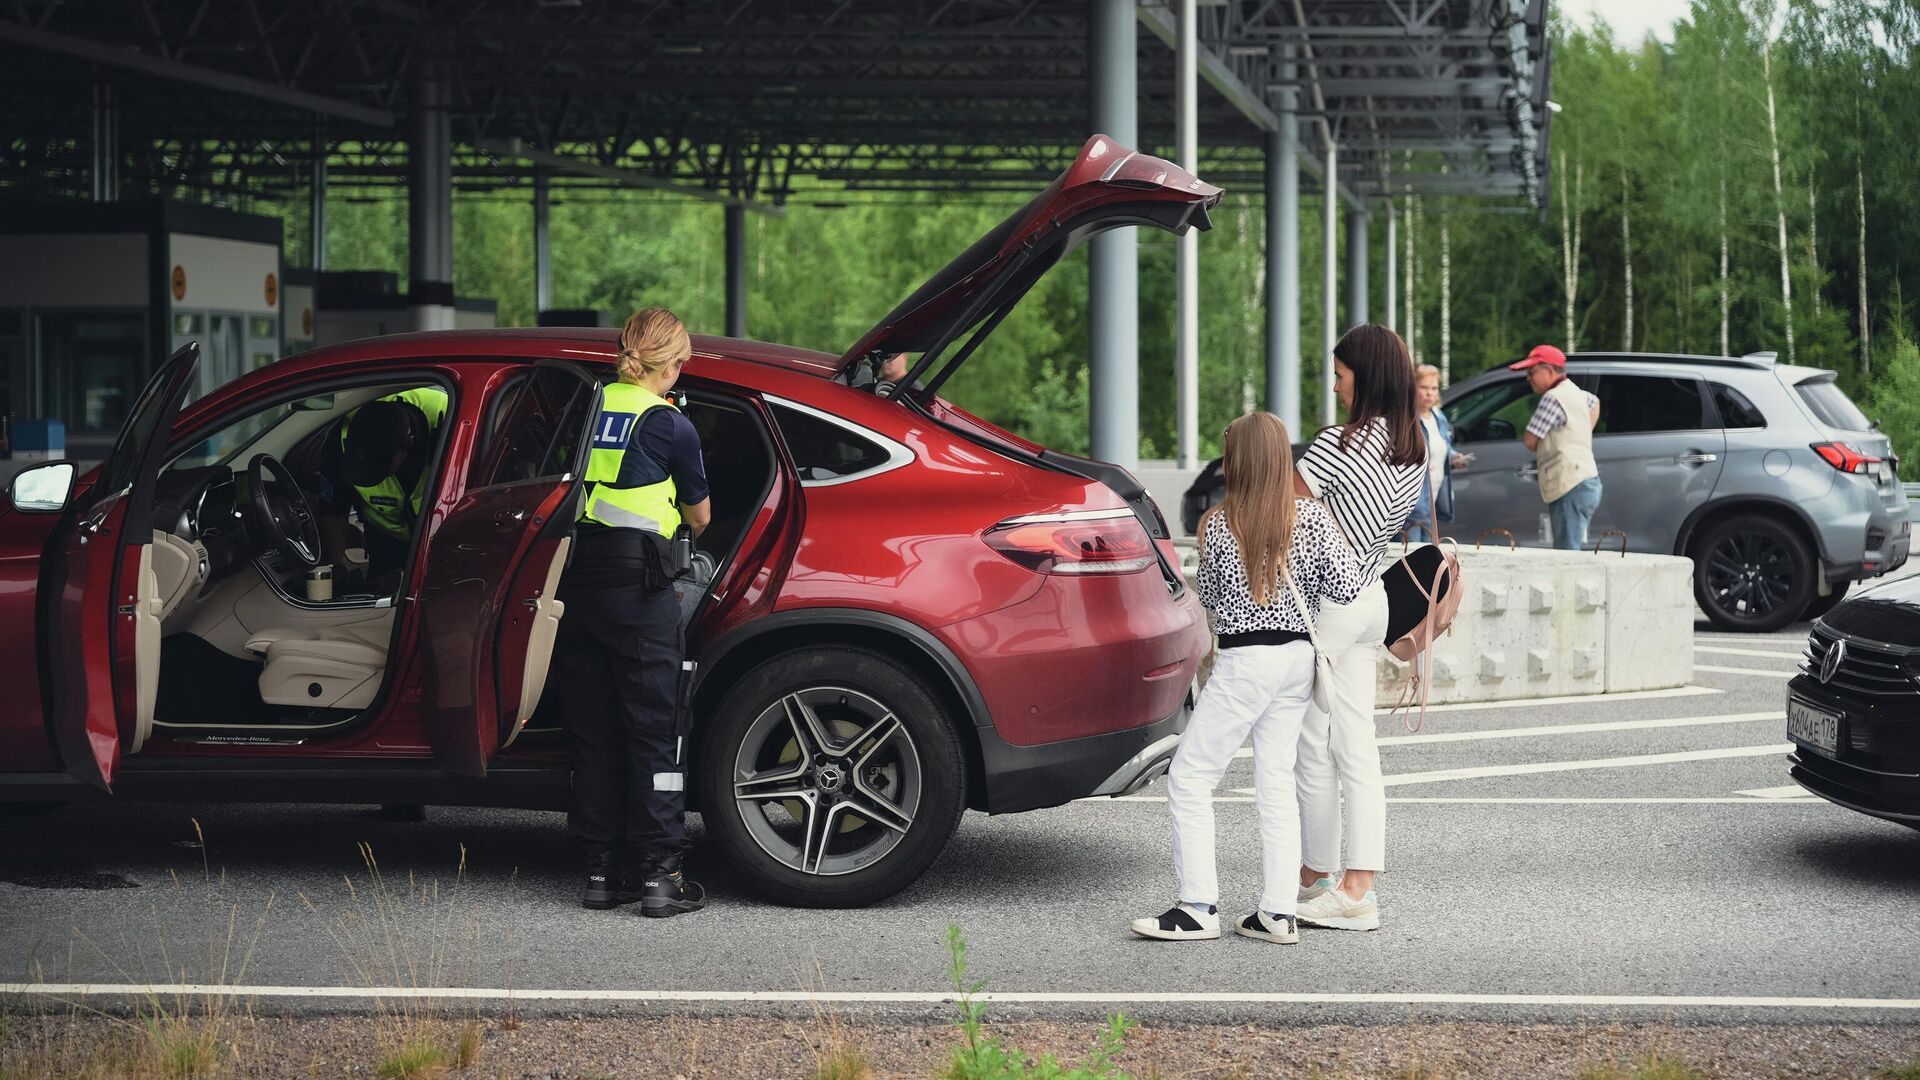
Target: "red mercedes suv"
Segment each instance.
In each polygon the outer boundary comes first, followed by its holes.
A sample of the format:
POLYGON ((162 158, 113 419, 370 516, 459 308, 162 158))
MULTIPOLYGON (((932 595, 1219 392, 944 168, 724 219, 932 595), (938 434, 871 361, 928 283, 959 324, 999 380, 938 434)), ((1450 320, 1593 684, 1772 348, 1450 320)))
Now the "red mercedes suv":
MULTIPOLYGON (((584 460, 617 347, 613 331, 540 329, 400 335, 323 348, 258 370, 183 408, 199 355, 194 345, 177 352, 144 389, 108 458, 87 475, 59 462, 21 472, 0 515, 0 645, 10 680, 0 704, 0 801, 147 800, 424 803, 561 809, 570 797, 564 718, 544 694, 584 460), (314 502, 328 493, 323 447, 358 404, 423 385, 449 392, 406 572, 361 586, 350 564, 321 581, 314 502)), ((1125 469, 1047 450, 958 409, 937 392, 1045 270, 1094 233, 1117 227, 1204 228, 1221 192, 1176 167, 1095 136, 1064 175, 921 287, 843 355, 699 336, 681 384, 708 458, 714 519, 681 592, 694 737, 692 798, 714 847, 753 888, 782 903, 862 905, 905 888, 933 862, 967 807, 1003 814, 1133 791, 1166 769, 1209 638, 1203 612, 1183 582, 1161 513, 1125 469), (918 359, 898 388, 872 381, 880 361, 904 350, 918 359)))

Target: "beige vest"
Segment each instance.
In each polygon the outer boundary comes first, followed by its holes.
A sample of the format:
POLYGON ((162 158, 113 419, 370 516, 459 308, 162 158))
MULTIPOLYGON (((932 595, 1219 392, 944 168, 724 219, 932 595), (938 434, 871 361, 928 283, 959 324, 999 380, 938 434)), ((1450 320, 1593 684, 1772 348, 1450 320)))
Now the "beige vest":
POLYGON ((1538 483, 1543 500, 1550 503, 1563 497, 1585 480, 1597 477, 1598 471, 1592 448, 1592 428, 1585 392, 1570 379, 1565 379, 1544 394, 1560 403, 1567 421, 1547 435, 1537 446, 1538 483))

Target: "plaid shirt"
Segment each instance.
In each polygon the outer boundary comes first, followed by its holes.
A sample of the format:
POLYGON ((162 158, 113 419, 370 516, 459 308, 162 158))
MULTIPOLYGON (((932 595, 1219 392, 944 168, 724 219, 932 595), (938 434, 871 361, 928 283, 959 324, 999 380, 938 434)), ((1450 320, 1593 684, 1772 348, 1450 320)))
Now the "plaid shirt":
MULTIPOLYGON (((1567 419, 1564 409, 1556 399, 1550 396, 1543 396, 1539 402, 1534 413, 1524 431, 1538 439, 1543 439, 1566 423, 1567 419)), ((1583 391, 1589 410, 1598 404, 1598 397, 1591 392, 1583 391)))

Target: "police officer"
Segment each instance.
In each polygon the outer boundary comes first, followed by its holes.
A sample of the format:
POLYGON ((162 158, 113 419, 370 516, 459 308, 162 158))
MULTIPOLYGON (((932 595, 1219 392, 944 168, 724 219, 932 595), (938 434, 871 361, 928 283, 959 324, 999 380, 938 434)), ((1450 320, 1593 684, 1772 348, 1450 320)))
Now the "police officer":
POLYGON ((434 435, 447 413, 449 397, 444 389, 428 386, 397 392, 360 406, 341 422, 339 438, 328 442, 323 452, 326 477, 318 520, 324 561, 342 567, 349 542, 348 511, 357 508, 364 528, 369 579, 377 579, 404 570, 425 496, 434 435))
POLYGON ((705 890, 683 876, 686 720, 677 707, 682 650, 678 601, 671 587, 671 541, 683 524, 697 535, 710 521, 710 501, 698 435, 688 418, 664 398, 691 352, 688 332, 678 318, 661 308, 635 312, 622 329, 617 382, 607 386, 595 431, 572 561, 557 592, 567 611, 558 631, 558 661, 573 750, 573 806, 568 829, 588 861, 583 906, 603 910, 639 900, 643 915, 663 918, 703 907, 705 890))

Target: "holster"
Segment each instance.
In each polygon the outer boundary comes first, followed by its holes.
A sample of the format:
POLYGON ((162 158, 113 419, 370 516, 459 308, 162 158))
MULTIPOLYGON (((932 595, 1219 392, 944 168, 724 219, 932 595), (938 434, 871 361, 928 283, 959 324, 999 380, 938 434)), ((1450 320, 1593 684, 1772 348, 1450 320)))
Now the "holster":
POLYGON ((603 568, 629 571, 639 576, 649 592, 668 588, 677 575, 673 572, 672 541, 652 531, 584 525, 577 530, 576 562, 603 568))

